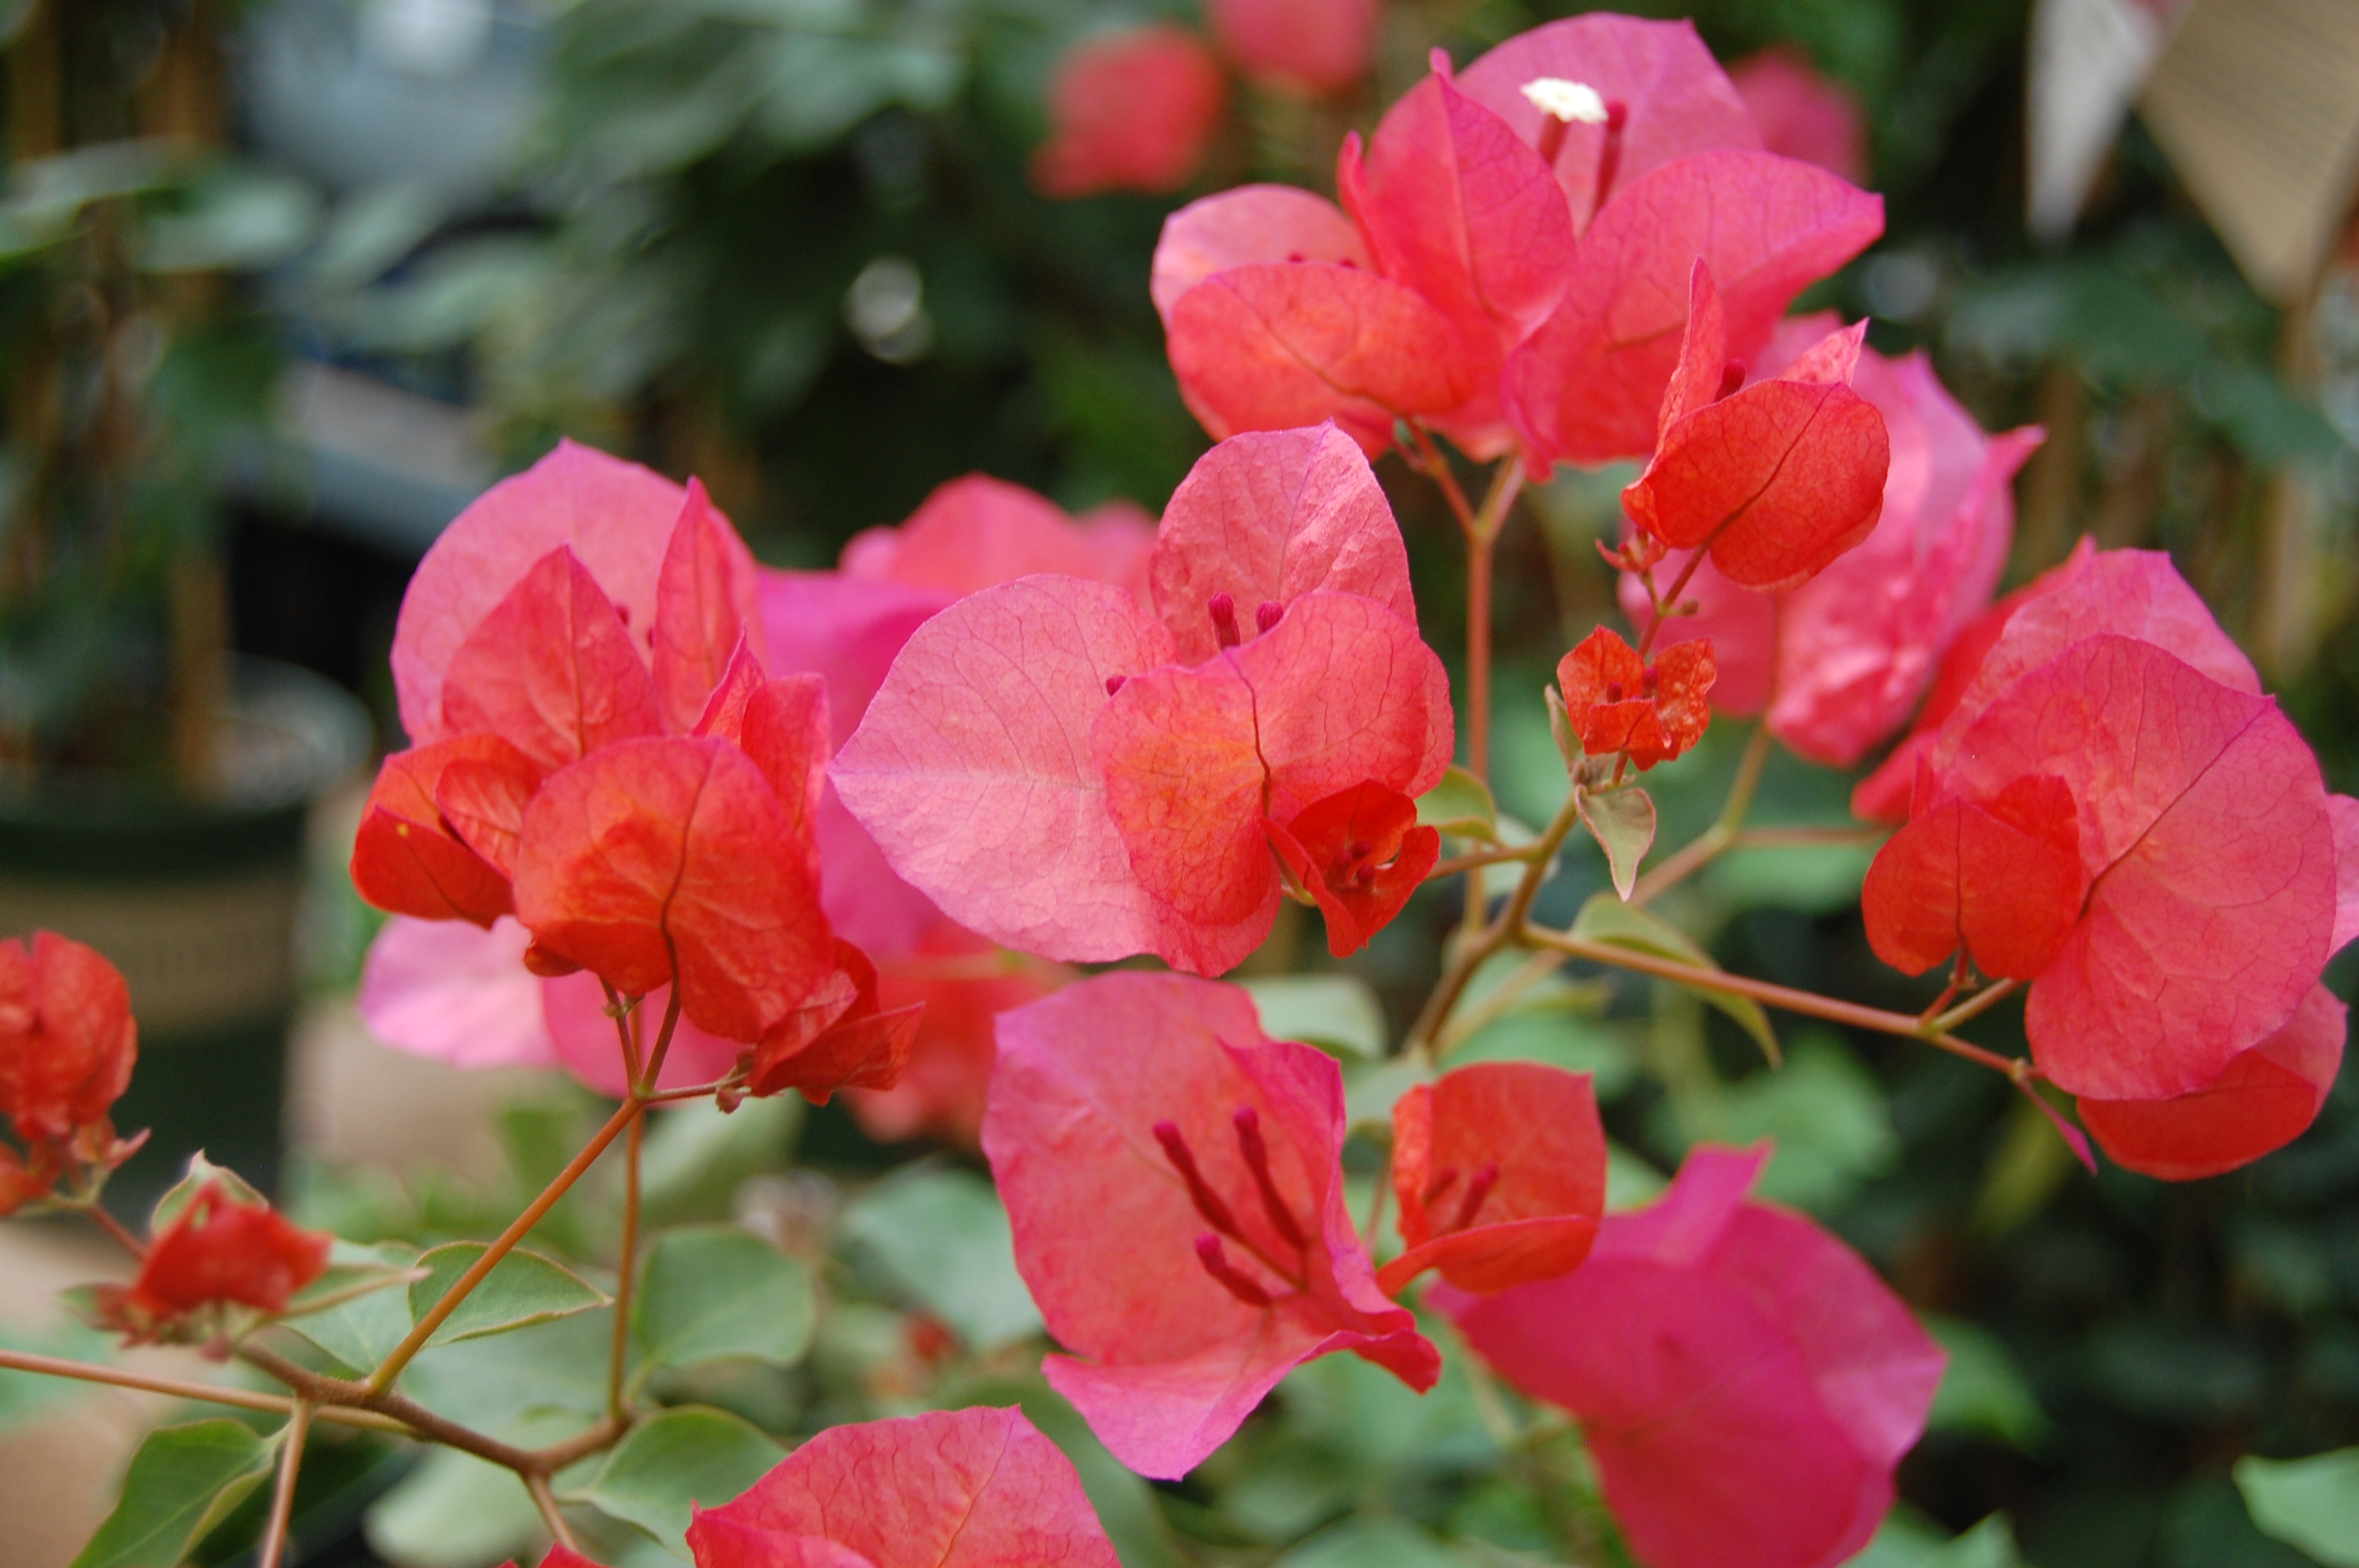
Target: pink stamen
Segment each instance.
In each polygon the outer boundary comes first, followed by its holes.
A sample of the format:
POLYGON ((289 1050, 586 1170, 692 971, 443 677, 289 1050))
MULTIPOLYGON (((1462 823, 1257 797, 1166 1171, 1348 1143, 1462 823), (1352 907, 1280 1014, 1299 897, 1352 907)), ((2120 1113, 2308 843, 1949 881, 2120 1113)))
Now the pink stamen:
POLYGON ((1105 677, 1104 689, 1109 697, 1116 695, 1126 682, 1127 676, 1118 674, 1105 677))
POLYGON ((1742 360, 1731 359, 1725 363, 1720 385, 1714 400, 1723 399, 1741 388, 1746 376, 1748 368, 1742 360))
POLYGON ((1283 604, 1276 601, 1264 601, 1256 608, 1256 618, 1258 631, 1263 633, 1268 633, 1279 622, 1283 616, 1285 608, 1283 604))
POLYGON ((1277 1188, 1270 1168, 1266 1147, 1259 1129, 1257 1113, 1251 1106, 1238 1108, 1233 1118, 1242 1155, 1254 1178, 1271 1225, 1288 1243, 1299 1249, 1306 1246, 1306 1238, 1277 1188))
POLYGON ((1259 1284, 1235 1269, 1228 1260, 1218 1237, 1208 1232, 1200 1236, 1195 1242, 1196 1252, 1206 1271, 1242 1303, 1251 1307, 1265 1308, 1272 1305, 1272 1298, 1259 1284))
POLYGON ((1208 601, 1208 611, 1215 631, 1217 645, 1225 650, 1238 646, 1242 640, 1235 616, 1234 604, 1232 596, 1225 592, 1217 592, 1208 601))
POLYGON ((1185 1184, 1194 1206, 1204 1219, 1221 1232, 1242 1239, 1242 1232, 1223 1200, 1206 1184, 1177 1124, 1165 1119, 1155 1124, 1153 1133, 1185 1184))
POLYGON ((1420 1198, 1420 1206, 1430 1208, 1457 1182, 1460 1173, 1456 1167, 1446 1167, 1430 1176, 1420 1198))
POLYGON ((1608 100, 1606 105, 1606 118, 1600 149, 1593 210, 1602 210, 1611 194, 1622 152, 1625 128, 1630 113, 1627 104, 1621 100, 1608 100))

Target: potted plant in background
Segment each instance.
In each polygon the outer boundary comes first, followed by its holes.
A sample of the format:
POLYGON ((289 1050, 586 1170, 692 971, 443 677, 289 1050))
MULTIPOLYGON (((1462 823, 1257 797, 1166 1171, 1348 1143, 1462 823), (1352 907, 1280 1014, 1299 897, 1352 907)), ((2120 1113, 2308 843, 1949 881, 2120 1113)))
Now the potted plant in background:
POLYGON ((295 988, 293 943, 308 805, 364 759, 368 721, 353 698, 304 671, 234 655, 222 552, 222 478, 234 461, 260 462, 277 362, 271 342, 240 307, 233 276, 277 261, 309 240, 314 202, 305 188, 226 156, 220 30, 227 7, 208 0, 30 0, 5 20, 8 198, 0 208, 0 353, 6 386, 0 459, 0 932, 51 926, 89 941, 124 968, 145 1024, 139 1123, 154 1127, 156 1151, 128 1169, 124 1201, 148 1196, 200 1142, 265 1181, 276 1171, 285 1034, 295 988))

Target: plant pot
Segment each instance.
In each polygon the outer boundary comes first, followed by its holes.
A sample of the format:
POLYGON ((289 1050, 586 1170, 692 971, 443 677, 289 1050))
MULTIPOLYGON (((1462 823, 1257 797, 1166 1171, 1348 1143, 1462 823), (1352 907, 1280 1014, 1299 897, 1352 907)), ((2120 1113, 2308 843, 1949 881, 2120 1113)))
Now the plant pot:
POLYGON ((312 803, 364 766, 369 752, 370 720, 357 699, 308 670, 240 656, 222 733, 215 785, 201 795, 111 776, 49 777, 31 789, 0 794, 0 935, 50 929, 98 948, 125 973, 138 1028, 139 1063, 114 1119, 123 1132, 149 1129, 149 1143, 110 1184, 108 1206, 127 1217, 141 1216, 200 1148, 267 1191, 275 1191, 281 1160, 287 1041, 299 988, 295 941, 305 886, 306 825, 312 803))

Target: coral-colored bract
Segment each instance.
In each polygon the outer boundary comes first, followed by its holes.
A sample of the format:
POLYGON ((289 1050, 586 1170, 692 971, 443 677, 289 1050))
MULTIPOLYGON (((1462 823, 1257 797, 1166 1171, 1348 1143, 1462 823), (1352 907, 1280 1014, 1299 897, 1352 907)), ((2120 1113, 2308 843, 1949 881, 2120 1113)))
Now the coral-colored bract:
POLYGON ((1226 83, 1211 52, 1192 33, 1172 24, 1153 24, 1091 38, 1075 46, 1060 62, 1049 95, 1053 137, 1036 151, 1030 172, 1035 188, 1053 198, 1074 198, 1114 189, 1160 193, 1177 189, 1193 178, 1219 125, 1226 102, 1226 83))
POLYGON ((1908 825, 1880 851, 1864 892, 1869 937, 1881 956, 1915 973, 1960 948, 1982 973, 2030 979, 2025 1024, 2039 1070, 2096 1109, 2093 1121, 2144 1170, 2172 1164, 2200 1174, 2243 1149, 2250 1159, 2305 1126, 2329 1033, 2308 1000, 2342 927, 2337 818, 2309 750, 2194 596, 2160 556, 2082 554, 1996 612, 1996 638, 1967 646, 1976 667, 1943 677, 1956 702, 1895 760, 1917 770, 1908 825))
POLYGON ((1570 1272, 1589 1254, 1604 1208, 1606 1144, 1588 1076, 1533 1063, 1485 1063, 1457 1068, 1432 1084, 1415 1087, 1394 1106, 1393 1177, 1406 1250, 1379 1272, 1380 1285, 1395 1294, 1418 1274, 1430 1268, 1461 1290, 1486 1294, 1570 1272))
POLYGON ((1708 640, 1680 643, 1665 650, 1651 667, 1616 633, 1601 625, 1560 661, 1557 674, 1566 720, 1588 756, 1609 756, 1625 752, 1642 772, 1681 754, 1701 739, 1710 721, 1709 696, 1717 676, 1713 644, 1708 640))
POLYGON ((1375 782, 1365 782, 1310 804, 1285 824, 1265 816, 1261 824, 1290 880, 1315 902, 1326 918, 1331 956, 1343 958, 1359 951, 1375 933, 1391 922, 1439 860, 1440 839, 1437 829, 1417 825, 1417 804, 1408 796, 1375 782))
POLYGON ((1055 1338, 1073 1354, 1049 1357, 1046 1373, 1119 1459, 1148 1476, 1179 1477, 1225 1440, 1290 1368, 1319 1355, 1352 1349, 1423 1390, 1438 1376, 1439 1357, 1408 1313, 1386 1301, 1344 1207, 1341 1157, 1344 1129, 1342 1079, 1334 1059, 1310 1046, 1266 1040, 1250 995, 1234 988, 1173 975, 1112 974, 1084 981, 1004 1016, 983 1141, 1013 1226, 1018 1266, 1055 1338))
POLYGON ((1893 1466, 1920 1433, 1945 1357, 1866 1265, 1809 1219, 1744 1197, 1767 1155, 1701 1147, 1691 1152, 1669 1193, 1647 1209, 1606 1217, 1588 1261, 1569 1275, 1480 1298, 1436 1287, 1432 1297, 1455 1318, 1471 1346, 1513 1385, 1577 1414, 1602 1476, 1605 1498, 1636 1557, 1653 1568, 1833 1568, 1864 1545, 1891 1504, 1893 1466))
POLYGON ((79 1130, 103 1123, 127 1086, 136 1056, 136 1033, 125 982, 114 967, 90 946, 43 930, 31 937, 0 940, 0 1113, 8 1116, 18 1136, 28 1142, 71 1138, 79 1130))
POLYGON ((1234 438, 1209 452, 1174 497, 1149 561, 1157 620, 1122 589, 1073 578, 1033 577, 963 599, 915 633, 832 771, 837 790, 896 870, 962 925, 1003 944, 1067 962, 1153 952, 1194 973, 1221 973, 1257 946, 1273 922, 1284 879, 1261 827, 1367 782, 1412 799, 1441 778, 1453 734, 1445 674, 1416 633, 1398 532, 1365 460, 1332 427, 1234 438))
POLYGON ((1743 366, 1729 360, 1727 319, 1711 268, 1699 257, 1690 277, 1690 308, 1677 365, 1664 394, 1658 443, 1645 472, 1622 493, 1632 522, 1671 548, 1704 552, 1722 574, 1741 587, 1767 589, 1798 586, 1868 535, 1879 515, 1890 453, 1881 413, 1849 387, 1865 324, 1831 334, 1772 378, 1743 385, 1743 366))
POLYGON ((687 1536, 699 1568, 1119 1568, 1071 1462, 1016 1410, 976 1408, 832 1427, 810 1439, 739 1498, 721 1508, 698 1510, 687 1536))
MULTIPOLYGON (((2012 476, 2038 444, 2036 428, 1986 437, 1941 386, 1922 351, 1895 361, 1863 348, 1851 385, 1884 416, 1891 454, 1879 519, 1868 536, 1798 589, 1773 596, 1737 588, 1707 561, 1695 567, 1680 596, 1700 612, 1669 620, 1658 634, 1667 643, 1710 637, 1719 672, 1712 697, 1715 710, 1739 718, 1762 714, 1772 733, 1800 755, 1846 768, 1906 723, 1948 648, 1989 602, 2013 539, 2012 476)), ((1792 319, 1781 327, 1755 372, 1774 373, 1835 325, 1831 316, 1792 319)), ((1645 589, 1626 573, 1619 589, 1624 611, 1643 628, 1652 615, 1645 589)), ((1674 551, 1653 569, 1658 588, 1688 571, 1688 556, 1674 551)), ((1897 778, 1904 806, 1910 781, 1905 769, 1897 778)))

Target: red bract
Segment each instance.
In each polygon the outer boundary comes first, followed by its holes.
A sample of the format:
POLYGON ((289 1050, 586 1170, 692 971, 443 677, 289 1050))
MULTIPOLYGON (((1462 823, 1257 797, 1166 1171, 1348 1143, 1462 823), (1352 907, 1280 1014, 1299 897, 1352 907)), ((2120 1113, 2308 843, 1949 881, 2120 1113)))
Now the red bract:
POLYGON ((2031 980, 2049 967, 2072 933, 2085 890, 2076 808, 2071 788, 2061 779, 2042 773, 2016 779, 1987 804, 1951 796, 1919 815, 1879 852, 1862 887, 1862 903, 1872 945, 1881 959, 1908 974, 1922 974, 1962 949, 1976 970, 1986 976, 2031 980))
MULTIPOLYGON (((1940 384, 1922 351, 1895 361, 1864 349, 1851 384, 1883 415, 1892 450, 1878 521, 1868 537, 1798 589, 1773 597, 1735 587, 1707 561, 1695 568, 1681 596, 1700 611, 1670 621, 1659 633, 1667 642, 1710 637, 1719 673, 1712 696, 1715 710, 1739 718, 1764 712, 1770 730, 1799 755, 1846 768, 1902 725, 1934 677, 1937 663, 1990 598, 2012 542, 2012 477, 2041 438, 2035 428, 1987 438, 1940 384)), ((1810 318, 1782 327, 1758 368, 1774 371, 1822 335, 1832 318, 1810 318)), ((1637 579, 1625 575, 1620 587, 1624 611, 1643 628, 1652 611, 1637 579)), ((1688 556, 1672 552, 1653 571, 1659 588, 1687 570, 1688 556)), ((1898 777, 1904 811, 1909 781, 1905 770, 1898 777)))
POLYGON ((1462 1067, 1412 1089, 1395 1104, 1393 1168, 1405 1252, 1379 1271, 1380 1286, 1393 1295, 1430 1267, 1462 1290, 1487 1294, 1569 1272, 1590 1253, 1605 1202, 1605 1143, 1589 1076, 1534 1063, 1488 1063, 1462 1067))
POLYGON ((1767 151, 1817 165, 1854 184, 1864 184, 1869 173, 1865 121, 1856 96, 1846 87, 1821 74, 1803 53, 1788 46, 1774 46, 1747 59, 1729 71, 1730 81, 1759 130, 1767 151))
POLYGON ((832 1427, 809 1440, 735 1500, 719 1509, 699 1510, 687 1536, 698 1568, 1119 1568, 1071 1462, 1016 1410, 978 1408, 832 1427))
POLYGON ((1193 178, 1223 116, 1227 82, 1210 51, 1192 33, 1172 24, 1154 24, 1088 39, 1073 47, 1060 61, 1048 92, 1052 137, 1033 155, 1031 181, 1045 195, 1066 200, 1114 189, 1161 193, 1177 189, 1193 178))
POLYGON ((1209 18, 1219 46, 1250 81, 1281 91, 1313 97, 1349 88, 1367 73, 1382 16, 1381 0, 1208 0, 1209 18))
POLYGON ((1262 826, 1290 879, 1319 905, 1326 920, 1331 955, 1341 958, 1358 951, 1397 914, 1439 860, 1440 839, 1436 828, 1417 826, 1417 806, 1412 798, 1375 783, 1364 783, 1311 804, 1285 824, 1265 817, 1262 826))
POLYGON ((1587 755, 1610 756, 1625 751, 1642 771, 1683 753, 1701 737, 1711 719, 1709 697, 1716 678, 1713 644, 1708 640, 1680 643, 1663 651, 1651 667, 1618 634, 1601 625, 1560 660, 1556 676, 1568 722, 1587 755))
POLYGON ((834 945, 834 970, 756 1045, 749 1061, 748 1092, 760 1098, 794 1088, 814 1104, 825 1104, 840 1088, 892 1087, 908 1061, 920 1010, 916 1004, 886 1011, 879 1006, 876 968, 858 948, 840 941, 834 945))
POLYGON ((284 1310, 293 1294, 320 1276, 326 1269, 332 1237, 298 1228, 265 1205, 237 1201, 218 1179, 197 1194, 169 1227, 152 1240, 137 1277, 127 1292, 114 1299, 125 1325, 145 1332, 201 1307, 226 1302, 274 1314, 284 1310))
POLYGON ((1345 1208, 1340 1157, 1345 1128, 1341 1073, 1332 1058, 1309 1046, 1265 1039, 1251 996, 1237 989, 1171 975, 1116 973, 1084 981, 1004 1016, 983 1141, 1013 1226, 1018 1266, 1055 1338, 1073 1354, 1050 1356, 1045 1372, 1122 1462, 1151 1477, 1180 1476, 1224 1441, 1290 1368, 1321 1354, 1352 1349, 1424 1390, 1439 1376, 1439 1357, 1407 1312, 1386 1300, 1345 1208))
POLYGON ((786 804, 754 760, 719 738, 660 737, 612 745, 550 776, 527 810, 516 881, 517 914, 540 948, 597 973, 626 995, 641 995, 679 980, 684 1014, 705 1029, 735 1040, 756 1040, 785 1019, 832 969, 833 940, 816 905, 816 859, 799 799, 786 804))
POLYGON ((892 1089, 857 1091, 848 1098, 853 1115, 872 1138, 889 1142, 929 1133, 963 1146, 978 1148, 987 1087, 995 1058, 995 1015, 1046 996, 1079 977, 1064 967, 1006 952, 948 919, 940 918, 908 957, 879 962, 877 1005, 887 1011, 919 1005, 923 1008, 907 1066, 892 1089))
POLYGON ((1142 582, 1145 561, 1153 542, 1153 523, 1130 503, 1108 503, 1076 520, 1037 492, 975 473, 940 485, 900 526, 870 528, 853 537, 841 553, 842 572, 848 579, 893 582, 955 597, 1038 572, 1088 578, 1131 587, 1142 582))
MULTIPOLYGON (((125 981, 117 969, 94 949, 50 932, 38 930, 31 937, 0 940, 0 1108, 27 1144, 70 1139, 82 1129, 101 1127, 126 1087, 136 1058, 136 1030, 125 981)), ((20 1186, 38 1180, 10 1162, 20 1186)))
POLYGON ((1588 1260, 1571 1273, 1482 1299, 1435 1287, 1429 1294, 1455 1317, 1472 1346, 1517 1389, 1575 1413, 1601 1474, 1605 1499, 1636 1558, 1653 1568, 1833 1568, 1864 1545, 1893 1501, 1893 1466, 1920 1434, 1945 1357, 1864 1262, 1807 1218, 1743 1197, 1767 1154, 1698 1148, 1664 1198, 1645 1210, 1606 1217, 1588 1260))
POLYGON ((2081 1098, 2075 1103, 2083 1125, 2108 1155, 2129 1169, 2167 1180, 2190 1180, 2231 1171, 2289 1142, 2310 1126, 2332 1085, 2342 1061, 2346 1032, 2345 1006, 2321 985, 2308 993, 2286 1025, 2264 1042, 2233 1057, 2211 1085, 2183 1095, 2147 1101, 2081 1098))
POLYGON ((496 735, 480 733, 418 747, 386 758, 364 807, 350 869, 360 895, 378 908, 424 920, 463 919, 485 927, 513 909, 510 870, 487 860, 455 831, 437 801, 443 783, 455 768, 467 784, 463 805, 484 800, 486 777, 509 781, 528 796, 543 772, 512 744, 496 735))
POLYGON ((1727 323, 1712 270, 1701 257, 1690 274, 1690 308, 1679 361, 1662 398, 1659 441, 1643 475, 1622 492, 1631 521, 1669 547, 1705 553, 1721 573, 1742 588, 1774 589, 1796 587, 1869 534, 1880 512, 1889 460, 1888 439, 1881 413, 1849 387, 1865 324, 1829 335, 1775 377, 1741 386, 1743 367, 1729 361, 1727 323))
POLYGON ((1415 633, 1397 532, 1365 460, 1332 428, 1239 437, 1207 454, 1168 509, 1150 567, 1160 625, 1123 590, 1071 578, 1035 577, 968 597, 924 625, 911 639, 832 771, 841 795, 900 873, 959 922, 1002 944, 1061 960, 1090 961, 1155 951, 1177 966, 1207 974, 1234 966, 1267 934, 1282 887, 1261 819, 1288 822, 1310 804, 1368 782, 1413 798, 1440 780, 1452 740, 1445 676, 1415 633))
POLYGON ((476 627, 452 657, 442 686, 442 713, 447 732, 462 736, 498 735, 543 770, 558 768, 604 745, 653 733, 660 728, 654 686, 618 611, 571 549, 560 546, 540 559, 476 627))
POLYGON ((2079 557, 1994 614, 2003 627, 1969 674, 1945 675, 1939 698, 1960 693, 1940 723, 1903 748, 1917 777, 1910 824, 1880 852, 1864 900, 1871 943, 1901 968, 1930 968, 1961 944, 1982 970, 2031 979, 2025 1021, 2036 1063, 2059 1086, 2088 1101, 2180 1102, 2174 1119, 2202 1120, 2211 1102, 2181 1099, 2213 1087, 2253 1083, 2260 1060, 2223 1076, 2287 1026, 2313 988, 2339 929, 2340 874, 2335 816, 2310 752, 2166 558, 2126 553, 2079 557))
POLYGON ((1357 135, 1345 139, 1336 175, 1350 217, 1314 197, 1276 187, 1250 186, 1202 200, 1171 216, 1158 249, 1153 292, 1167 326, 1171 361, 1191 407, 1215 434, 1285 427, 1332 417, 1373 454, 1389 446, 1397 416, 1429 416, 1472 452, 1492 457, 1512 443, 1498 397, 1503 357, 1546 319, 1565 288, 1573 237, 1563 198, 1541 159, 1490 109, 1457 90, 1438 51, 1433 73, 1387 112, 1364 157, 1357 135))

